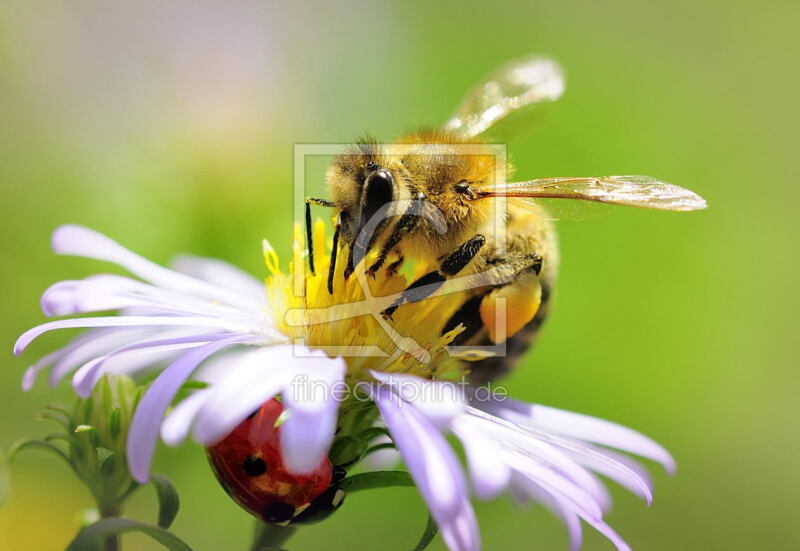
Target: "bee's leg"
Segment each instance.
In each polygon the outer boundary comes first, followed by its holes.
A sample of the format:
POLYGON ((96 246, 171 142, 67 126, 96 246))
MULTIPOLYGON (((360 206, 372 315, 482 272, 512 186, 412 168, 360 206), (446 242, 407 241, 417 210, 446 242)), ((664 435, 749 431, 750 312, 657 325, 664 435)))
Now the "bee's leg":
POLYGON ((333 286, 336 264, 338 253, 338 246, 340 231, 345 214, 343 212, 339 214, 333 236, 331 257, 329 265, 327 284, 329 294, 333 295, 333 286))
POLYGON ((343 277, 345 281, 351 276, 354 270, 355 243, 351 243, 349 247, 347 261, 343 274, 343 277))
POLYGON ((311 213, 311 204, 327 207, 335 207, 334 203, 323 199, 308 197, 305 198, 305 218, 309 264, 311 275, 315 274, 313 247, 313 233, 311 213))
POLYGON ((441 263, 439 269, 422 276, 411 284, 392 305, 382 312, 383 317, 389 319, 399 306, 405 302, 415 302, 426 298, 435 292, 448 278, 457 274, 476 256, 485 243, 485 237, 479 234, 460 245, 457 249, 448 255, 441 263))
POLYGON ((367 275, 374 276, 375 272, 380 269, 385 262, 388 256, 401 240, 406 235, 415 227, 419 219, 419 215, 406 212, 400 217, 391 234, 383 246, 376 261, 371 265, 367 271, 367 275))
POLYGON ((541 271, 543 258, 538 253, 520 254, 511 253, 502 258, 491 258, 487 259, 487 264, 492 265, 498 265, 502 264, 507 266, 513 270, 515 277, 525 270, 531 269, 538 276, 541 271))

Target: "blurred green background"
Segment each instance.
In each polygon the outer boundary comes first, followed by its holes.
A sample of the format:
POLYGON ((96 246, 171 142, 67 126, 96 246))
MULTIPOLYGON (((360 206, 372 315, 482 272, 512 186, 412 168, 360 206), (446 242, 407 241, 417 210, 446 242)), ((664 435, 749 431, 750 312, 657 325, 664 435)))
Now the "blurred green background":
MULTIPOLYGON (((24 436, 47 434, 51 428, 32 419, 42 403, 73 399, 65 385, 53 392, 42 384, 26 395, 20 391, 20 376, 29 362, 68 337, 54 334, 18 360, 9 351, 16 335, 44 319, 37 306, 39 292, 57 279, 82 277, 101 265, 49 254, 48 235, 59 223, 74 222, 97 228, 148 257, 164 262, 179 251, 221 257, 263 276, 259 239, 267 236, 285 253, 291 218, 292 144, 346 141, 370 130, 386 140, 405 129, 442 122, 467 88, 498 63, 533 51, 553 55, 568 70, 567 94, 542 110, 535 129, 509 146, 521 176, 652 174, 702 193, 712 206, 705 213, 677 214, 620 209, 607 216, 559 225, 563 259, 557 304, 538 345, 508 383, 516 397, 600 416, 637 428, 659 440, 675 454, 680 470, 673 480, 656 469, 657 498, 652 509, 617 488, 611 522, 636 550, 799 549, 800 535, 796 520, 800 498, 798 427, 797 297, 798 113, 798 2, 575 2, 373 2, 357 0, 327 4, 238 1, 107 2, 18 0, 0 2, 0 207, 3 368, 0 372, 0 448, 24 436)), ((91 504, 88 494, 53 457, 29 452, 12 465, 10 494, 0 513, 0 550, 60 550, 76 531, 76 511, 91 504)), ((423 526, 424 508, 414 490, 397 490, 353 496, 331 521, 300 531, 290 549, 410 549, 423 526)), ((183 507, 173 529, 199 551, 245 549, 253 522, 223 494, 208 470, 201 448, 160 449, 156 469, 171 476, 182 492, 183 507)), ((567 549, 562 527, 541 509, 521 511, 503 500, 478 506, 485 549, 567 549)), ((128 514, 145 520, 153 516, 153 498, 147 489, 136 496, 128 514)), ((127 550, 159 549, 140 535, 125 536, 127 550)), ((604 550, 612 546, 588 529, 585 549, 604 550)), ((324 195, 322 181, 309 191, 324 195)))

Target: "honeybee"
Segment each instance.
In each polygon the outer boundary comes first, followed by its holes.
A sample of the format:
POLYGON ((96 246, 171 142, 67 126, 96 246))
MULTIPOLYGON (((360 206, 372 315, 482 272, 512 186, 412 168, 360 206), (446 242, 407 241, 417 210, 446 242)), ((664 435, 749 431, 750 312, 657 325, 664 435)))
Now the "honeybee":
MULTIPOLYGON (((482 384, 505 375, 532 344, 545 317, 557 272, 558 252, 552 223, 537 199, 544 198, 579 200, 683 212, 707 207, 705 201, 692 191, 645 176, 561 177, 509 182, 510 166, 497 167, 494 155, 464 153, 465 147, 485 145, 485 132, 508 116, 531 105, 557 99, 564 90, 564 76, 558 64, 544 57, 525 57, 499 67, 469 91, 443 128, 406 134, 391 144, 380 144, 371 138, 360 140, 354 150, 336 157, 328 168, 326 177, 331 200, 306 198, 306 218, 309 246, 312 250, 310 204, 334 208, 336 215, 333 252, 328 275, 328 289, 332 294, 337 257, 346 255, 345 279, 371 250, 379 254, 363 268, 373 277, 381 270, 396 271, 405 260, 434 262, 439 267, 414 281, 383 314, 387 320, 403 303, 426 299, 451 277, 490 271, 494 274, 479 287, 463 291, 464 302, 444 325, 443 333, 463 324, 464 328, 453 344, 473 347, 505 343, 505 355, 481 358, 470 365, 471 382, 482 384), (500 235, 493 212, 499 199, 504 202, 504 226, 500 235), (409 206, 387 217, 386 205, 400 201, 409 206), (438 221, 424 215, 420 205, 432 207, 441 214, 438 221), (505 319, 498 323, 496 306, 500 298, 504 301, 505 319)), ((312 272, 314 254, 309 254, 312 272)))

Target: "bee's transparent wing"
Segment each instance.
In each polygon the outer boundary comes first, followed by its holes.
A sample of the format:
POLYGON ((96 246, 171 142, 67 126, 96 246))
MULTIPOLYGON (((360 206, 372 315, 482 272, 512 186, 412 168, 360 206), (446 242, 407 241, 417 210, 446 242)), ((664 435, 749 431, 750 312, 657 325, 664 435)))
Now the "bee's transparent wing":
POLYGON ((706 208, 707 204, 703 198, 687 189, 646 176, 623 176, 558 178, 545 178, 528 181, 508 183, 481 189, 476 193, 476 198, 505 197, 571 199, 663 210, 682 211, 696 210, 706 208))
POLYGON ((479 83, 464 97, 452 116, 444 125, 444 129, 469 137, 474 137, 484 132, 500 120, 528 105, 558 99, 564 91, 565 83, 562 69, 555 61, 541 56, 529 56, 506 63, 495 70, 479 83))

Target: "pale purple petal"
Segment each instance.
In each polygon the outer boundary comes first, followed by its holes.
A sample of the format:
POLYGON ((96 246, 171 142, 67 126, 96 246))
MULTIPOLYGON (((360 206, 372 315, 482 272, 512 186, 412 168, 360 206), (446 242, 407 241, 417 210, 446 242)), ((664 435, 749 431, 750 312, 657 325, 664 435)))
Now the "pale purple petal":
MULTIPOLYGON (((553 490, 548 486, 539 484, 535 481, 530 480, 524 477, 515 480, 518 489, 529 493, 532 497, 536 498, 541 495, 541 491, 547 492, 564 507, 566 512, 570 511, 581 518, 611 541, 619 551, 631 551, 626 542, 606 523, 600 518, 589 515, 583 509, 553 490)), ((569 531, 572 533, 574 527, 569 531)))
POLYGON ((388 388, 378 384, 373 391, 373 399, 420 492, 428 505, 440 528, 462 512, 463 502, 467 499, 465 484, 461 467, 453 451, 438 430, 410 404, 403 402, 388 388))
POLYGON ((166 316, 108 316, 106 317, 95 317, 60 320, 46 323, 32 328, 19 337, 14 346, 14 354, 19 356, 31 342, 46 332, 59 329, 101 327, 173 327, 177 326, 214 328, 235 333, 248 334, 250 330, 249 326, 221 319, 200 317, 166 316))
POLYGON ((661 463, 668 472, 673 473, 675 469, 674 459, 661 445, 640 433, 624 426, 594 417, 540 405, 528 404, 513 400, 508 399, 501 401, 476 403, 472 405, 518 424, 526 425, 570 437, 618 449, 648 458, 661 463))
POLYGON ((515 483, 524 488, 524 493, 543 505, 562 520, 567 530, 570 540, 570 551, 578 551, 582 544, 583 535, 579 517, 573 510, 567 501, 545 490, 533 482, 525 480, 519 476, 515 478, 515 483))
POLYGON ((184 354, 160 374, 145 393, 137 408, 131 423, 127 447, 129 468, 135 480, 145 484, 149 478, 149 470, 163 415, 177 392, 199 364, 210 355, 227 346, 242 342, 246 337, 237 336, 208 344, 184 354))
POLYGON ((582 448, 594 451, 597 455, 592 456, 576 451, 567 452, 580 464, 600 474, 609 478, 643 499, 650 505, 652 500, 653 485, 647 470, 634 460, 622 454, 599 448, 586 444, 582 444, 582 448), (602 456, 605 460, 600 460, 597 456, 602 456))
POLYGON ((624 477, 627 481, 626 485, 632 485, 638 488, 635 493, 645 498, 649 506, 652 502, 652 493, 647 479, 643 479, 636 471, 630 468, 625 464, 618 461, 606 450, 600 450, 577 441, 556 436, 528 427, 532 434, 538 434, 541 440, 552 444, 572 453, 573 458, 579 455, 586 458, 587 463, 591 460, 593 464, 600 463, 604 464, 606 469, 616 471, 618 477, 624 477))
POLYGON ((109 238, 91 229, 74 225, 65 225, 55 230, 52 237, 52 247, 55 253, 80 256, 111 262, 119 265, 136 275, 161 287, 218 299, 238 306, 246 310, 257 311, 261 305, 254 304, 250 298, 234 292, 160 266, 128 250, 109 238))
MULTIPOLYGON (((74 339, 69 343, 63 347, 52 352, 43 357, 25 371, 23 378, 22 387, 24 391, 29 391, 32 387, 38 375, 52 365, 60 361, 88 343, 92 343, 110 331, 107 329, 94 329, 87 332, 74 339)), ((82 362, 78 361, 76 365, 82 362)), ((88 356, 87 359, 92 356, 88 356)))
POLYGON ((470 476, 475 494, 480 499, 487 500, 494 499, 506 489, 511 477, 511 470, 505 462, 498 451, 494 447, 493 442, 476 435, 470 435, 467 428, 455 423, 453 430, 462 443, 467 457, 470 476))
POLYGON ((476 435, 481 436, 488 441, 488 445, 494 449, 502 457, 513 457, 522 454, 537 462, 554 469, 568 478, 591 496, 603 509, 609 505, 607 492, 597 479, 565 453, 541 438, 530 430, 505 420, 494 417, 469 406, 468 414, 458 419, 453 425, 460 428, 459 436, 463 435, 467 439, 476 435))
POLYGON ((105 372, 103 368, 109 360, 113 359, 120 355, 144 350, 164 353, 179 352, 189 348, 195 348, 213 341, 236 336, 229 333, 218 334, 196 335, 138 342, 119 347, 86 363, 77 370, 73 378, 73 386, 80 397, 88 398, 97 381, 105 372))
POLYGON ((51 387, 55 387, 65 376, 87 361, 102 355, 119 346, 146 339, 154 334, 152 329, 144 328, 111 327, 107 328, 91 329, 78 336, 69 346, 73 343, 79 345, 72 348, 55 362, 49 374, 48 382, 51 387))
POLYGON ((112 283, 106 278, 111 278, 136 282, 134 280, 120 276, 96 276, 81 280, 67 280, 58 282, 50 286, 42 295, 40 302, 43 313, 48 316, 64 316, 92 312, 122 309, 140 305, 141 301, 119 295, 120 285, 116 282, 112 283))
POLYGON ((481 546, 477 520, 472 507, 469 502, 465 500, 459 513, 451 520, 438 526, 442 537, 450 551, 479 551, 481 546))
POLYGON ((176 405, 163 422, 161 426, 161 438, 168 446, 176 446, 184 441, 190 432, 191 426, 200 410, 211 393, 211 389, 205 388, 196 391, 176 405))
POLYGON ((218 259, 207 258, 184 254, 176 257, 171 264, 173 268, 177 271, 220 287, 226 288, 248 297, 255 302, 262 303, 266 302, 266 295, 264 282, 233 265, 218 259))
POLYGON ((263 311, 257 314, 240 309, 207 297, 200 297, 175 290, 163 289, 128 277, 110 274, 98 274, 79 281, 63 281, 55 284, 46 290, 41 299, 42 309, 48 315, 66 315, 113 310, 127 310, 135 308, 144 308, 154 313, 176 315, 191 315, 217 317, 243 323, 256 329, 262 329, 273 325, 263 311))
POLYGON ((602 510, 594 497, 556 470, 542 465, 520 453, 512 458, 516 473, 536 483, 548 491, 569 501, 581 516, 600 520, 602 516, 602 510))
POLYGON ((294 375, 287 367, 291 363, 293 346, 281 345, 257 349, 232 358, 228 376, 212 386, 210 395, 197 415, 193 428, 193 437, 200 443, 206 446, 213 445, 233 430, 240 422, 287 386, 294 375))
POLYGON ((282 457, 288 471, 297 474, 306 474, 314 471, 327 453, 335 433, 340 398, 343 390, 342 386, 346 365, 342 358, 329 358, 321 351, 312 351, 300 346, 292 347, 293 353, 290 363, 284 367, 296 374, 291 381, 284 389, 283 396, 290 414, 280 428, 282 457))
POLYGON ((433 381, 412 375, 371 371, 374 378, 382 383, 391 387, 404 401, 413 403, 416 409, 420 411, 426 418, 440 428, 448 426, 452 419, 464 412, 465 402, 462 389, 454 383, 446 381, 433 381))

